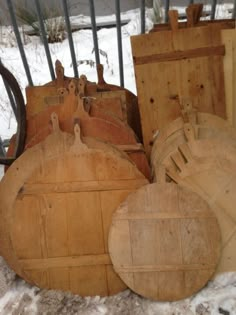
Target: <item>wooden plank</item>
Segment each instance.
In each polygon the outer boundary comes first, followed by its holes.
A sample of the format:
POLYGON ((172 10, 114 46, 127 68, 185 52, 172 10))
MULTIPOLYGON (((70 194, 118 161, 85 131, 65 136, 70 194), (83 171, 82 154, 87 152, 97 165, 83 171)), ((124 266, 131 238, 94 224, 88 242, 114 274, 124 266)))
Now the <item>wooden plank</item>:
POLYGON ((236 112, 235 108, 236 96, 236 91, 235 93, 236 85, 235 81, 236 75, 236 56, 235 58, 236 50, 236 31, 234 30, 222 30, 221 32, 222 42, 225 46, 226 52, 224 59, 224 77, 225 81, 226 101, 226 107, 227 119, 230 123, 231 125, 236 126, 236 116, 235 112, 236 112))
MULTIPOLYGON (((224 29, 231 29, 235 28, 235 19, 224 19, 218 20, 218 19, 216 20, 202 20, 195 23, 195 27, 211 25, 210 24, 216 25, 214 24, 220 24, 221 28, 224 29)), ((171 27, 169 23, 165 23, 161 24, 155 24, 153 28, 150 32, 156 32, 160 31, 169 30, 171 29, 171 27)), ((179 22, 178 24, 178 28, 182 29, 187 27, 187 22, 179 22)))
POLYGON ((24 268, 28 269, 29 268, 32 270, 42 268, 53 268, 52 270, 57 267, 59 268, 63 268, 68 266, 71 267, 85 266, 104 265, 109 265, 112 263, 108 254, 93 254, 95 255, 72 256, 60 257, 41 259, 20 259, 20 262, 24 268))
POLYGON ((190 50, 171 52, 172 53, 157 54, 139 57, 137 58, 134 57, 134 61, 136 65, 140 65, 150 63, 162 62, 179 60, 184 59, 188 59, 204 57, 209 56, 215 56, 219 55, 224 56, 225 54, 225 49, 224 45, 218 45, 220 46, 211 47, 207 47, 197 48, 190 50))
POLYGON ((130 179, 126 178, 128 179, 110 181, 106 180, 102 181, 96 181, 80 182, 66 183, 63 182, 59 184, 57 183, 45 183, 25 184, 22 188, 20 192, 19 198, 24 195, 33 195, 36 193, 40 195, 46 193, 59 193, 80 192, 84 192, 88 191, 92 192, 101 191, 107 191, 124 190, 129 189, 130 186, 138 188, 146 183, 146 179, 130 179))

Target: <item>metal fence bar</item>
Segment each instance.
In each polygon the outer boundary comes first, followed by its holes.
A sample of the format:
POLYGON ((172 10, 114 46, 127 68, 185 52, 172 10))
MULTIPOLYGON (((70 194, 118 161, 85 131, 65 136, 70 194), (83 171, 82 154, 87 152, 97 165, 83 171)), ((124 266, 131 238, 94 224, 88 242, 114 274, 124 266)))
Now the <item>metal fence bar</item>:
POLYGON ((95 13, 94 0, 89 0, 90 9, 91 21, 93 36, 94 47, 96 62, 97 65, 100 64, 99 48, 98 45, 97 31, 96 22, 95 13))
POLYGON ((10 15, 10 16, 12 23, 18 46, 21 56, 22 60, 25 70, 29 85, 33 87, 33 83, 27 60, 23 46, 19 31, 18 27, 14 10, 12 2, 12 0, 6 0, 6 1, 10 15))
POLYGON ((190 0, 189 3, 190 4, 194 4, 194 0, 190 0))
POLYGON ((145 0, 140 0, 140 10, 141 26, 141 33, 144 34, 145 32, 145 0))
POLYGON ((121 26, 120 9, 120 0, 115 0, 116 17, 117 35, 118 49, 119 65, 120 79, 120 83, 121 87, 124 87, 124 79, 123 62, 123 56, 122 41, 121 26))
POLYGON ((48 43, 47 36, 44 24, 42 12, 39 0, 35 0, 35 4, 38 17, 39 21, 40 31, 40 33, 44 47, 46 55, 49 68, 52 80, 56 79, 55 78, 55 75, 53 66, 50 52, 48 43))
POLYGON ((165 19, 164 17, 165 23, 167 23, 169 19, 168 14, 170 4, 170 0, 165 0, 165 19))
POLYGON ((14 114, 15 116, 16 118, 17 116, 17 111, 14 97, 13 96, 10 88, 5 80, 3 79, 4 84, 6 91, 8 95, 9 100, 14 114))
POLYGON ((212 0, 212 6, 210 18, 211 20, 215 19, 215 15, 216 11, 217 0, 212 0))
POLYGON ((71 55, 73 68, 75 77, 78 77, 79 75, 77 67, 77 63, 76 58, 73 41, 71 28, 69 16, 67 2, 67 0, 62 0, 63 8, 65 17, 65 21, 68 35, 68 38, 71 55))
POLYGON ((6 154, 6 153, 2 140, 0 136, 0 156, 4 156, 5 158, 6 154))
POLYGON ((234 5, 232 15, 232 19, 236 19, 236 0, 234 0, 234 5))
MULTIPOLYGON (((2 78, 6 91, 7 92, 10 103, 15 116, 16 118, 17 116, 17 112, 15 100, 13 96, 10 88, 8 84, 4 79, 5 78, 2 78)), ((2 66, 2 62, 0 58, 0 63, 2 66)))

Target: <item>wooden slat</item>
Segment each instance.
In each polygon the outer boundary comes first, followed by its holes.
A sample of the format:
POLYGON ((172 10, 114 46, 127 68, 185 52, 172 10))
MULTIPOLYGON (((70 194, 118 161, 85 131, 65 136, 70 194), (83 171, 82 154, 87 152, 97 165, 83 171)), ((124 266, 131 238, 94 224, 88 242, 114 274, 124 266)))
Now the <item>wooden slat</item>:
POLYGON ((108 254, 100 254, 95 255, 91 255, 63 257, 50 258, 40 259, 20 259, 19 261, 25 269, 31 270, 43 268, 51 268, 58 267, 56 268, 69 267, 89 266, 102 265, 109 265, 111 264, 111 260, 108 254))
POLYGON ((63 193, 76 192, 80 192, 91 191, 89 192, 98 191, 105 191, 126 190, 131 187, 138 188, 142 186, 146 183, 146 179, 134 179, 136 180, 129 179, 124 180, 105 181, 95 181, 81 182, 63 183, 65 182, 59 183, 48 183, 40 184, 42 183, 29 184, 25 184, 20 191, 19 198, 24 195, 29 195, 51 193, 63 193))
POLYGON ((198 48, 190 50, 182 51, 177 51, 169 53, 152 55, 134 58, 134 61, 136 65, 140 65, 144 64, 160 62, 172 61, 184 59, 201 58, 199 57, 215 56, 219 55, 224 56, 225 52, 225 48, 222 44, 218 46, 212 47, 206 47, 198 48))

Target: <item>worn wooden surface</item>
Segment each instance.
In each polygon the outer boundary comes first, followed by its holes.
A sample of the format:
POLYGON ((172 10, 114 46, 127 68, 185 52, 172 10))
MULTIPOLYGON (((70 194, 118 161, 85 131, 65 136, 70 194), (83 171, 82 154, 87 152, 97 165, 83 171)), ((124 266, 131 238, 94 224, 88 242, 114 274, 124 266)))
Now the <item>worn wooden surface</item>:
MULTIPOLYGON (((133 145, 137 144, 138 140, 134 132, 127 123, 127 115, 124 91, 104 92, 97 98, 96 94, 91 98, 83 98, 86 82, 80 79, 77 83, 83 85, 78 92, 76 86, 76 82, 72 80, 68 86, 68 91, 64 93, 62 104, 51 106, 43 109, 35 115, 29 115, 28 119, 26 148, 31 147, 43 140, 49 135, 51 130, 50 121, 50 116, 53 111, 58 114, 60 126, 63 131, 72 133, 75 120, 80 121, 81 131, 83 136, 94 137, 116 145, 133 145), (121 101, 121 93, 123 96, 123 101, 121 101), (121 120, 118 116, 122 118, 121 120)), ((150 168, 144 150, 134 150, 136 151, 127 153, 145 175, 150 180, 150 168)), ((43 94, 45 88, 50 89, 53 87, 30 88, 37 91, 42 89, 43 94)), ((29 104, 29 110, 33 102, 32 98, 29 104)))
MULTIPOLYGON (((163 164, 166 166, 171 163, 171 154, 178 150, 178 147, 182 144, 186 143, 187 139, 185 134, 184 125, 184 119, 180 117, 171 123, 166 126, 157 136, 154 142, 151 154, 151 162, 153 170, 154 176, 156 179, 162 171, 161 165, 163 164)), ((229 123, 229 122, 215 115, 204 113, 198 113, 190 113, 189 118, 191 122, 194 134, 196 140, 209 139, 216 139, 224 141, 228 141, 228 139, 234 139, 236 142, 236 131, 229 123)))
POLYGON ((145 150, 150 154, 153 139, 153 135, 167 125, 167 124, 181 115, 181 106, 187 102, 191 102, 193 107, 199 111, 204 112, 213 113, 225 118, 225 98, 223 68, 223 56, 224 50, 221 43, 220 32, 220 28, 217 23, 209 26, 196 27, 180 29, 173 31, 169 30, 142 35, 134 36, 131 39, 134 61, 139 104, 145 150), (214 48, 218 47, 219 51, 214 48))
POLYGON ((132 290, 141 295, 155 300, 166 301, 171 301, 186 298, 201 289, 214 273, 220 254, 220 230, 215 216, 206 202, 196 194, 173 183, 167 184, 158 183, 144 186, 137 191, 129 195, 113 215, 109 236, 109 251, 115 270, 121 278, 132 290))
MULTIPOLYGON (((211 24, 216 25, 214 24, 219 24, 219 27, 222 29, 231 29, 235 28, 235 19, 225 19, 221 20, 215 19, 217 20, 204 20, 198 21, 195 25, 195 27, 211 25, 211 24)), ((167 30, 171 30, 171 25, 168 23, 164 23, 162 24, 155 24, 153 28, 150 32, 155 32, 167 30)), ((179 21, 178 26, 179 29, 188 27, 187 26, 187 22, 180 22, 179 21)))
POLYGON ((221 32, 222 42, 225 46, 226 53, 224 59, 224 75, 225 82, 226 104, 226 108, 227 118, 230 123, 235 127, 236 127, 236 29, 232 29, 234 30, 222 30, 221 32))
POLYGON ((126 287, 113 270, 108 252, 107 237, 112 213, 130 192, 147 183, 145 178, 121 151, 106 144, 106 150, 98 149, 92 149, 91 145, 96 142, 93 138, 87 146, 80 141, 80 130, 76 124, 74 137, 59 130, 57 116, 52 115, 54 132, 43 142, 26 151, 9 169, 0 183, 0 212, 1 216, 0 229, 0 246, 1 254, 16 273, 28 281, 42 288, 68 290, 81 295, 109 295, 117 293, 126 287))
MULTIPOLYGON (((195 137, 193 129, 188 126, 185 127, 186 142, 178 146, 176 151, 170 154, 170 158, 163 166, 169 178, 182 185, 196 192, 210 204, 212 209, 216 215, 220 226, 222 237, 222 250, 220 262, 215 275, 225 272, 231 272, 236 270, 236 257, 235 253, 236 239, 236 226, 235 199, 236 193, 235 189, 236 177, 236 143, 235 139, 204 139, 200 140, 195 137)), ((161 164, 158 169, 161 170, 161 164)))

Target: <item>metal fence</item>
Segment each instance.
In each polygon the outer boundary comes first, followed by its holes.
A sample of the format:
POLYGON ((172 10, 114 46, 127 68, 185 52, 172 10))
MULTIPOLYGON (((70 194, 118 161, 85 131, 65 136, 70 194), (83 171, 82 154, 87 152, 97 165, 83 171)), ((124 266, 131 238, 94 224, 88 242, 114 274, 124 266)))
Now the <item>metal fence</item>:
MULTIPOLYGON (((17 22, 14 6, 12 0, 5 0, 10 14, 11 23, 13 27, 21 57, 29 85, 33 87, 33 81, 21 38, 17 22)), ((55 80, 55 74, 48 43, 41 6, 39 0, 32 0, 35 2, 35 6, 37 13, 41 38, 43 43, 47 59, 49 69, 52 80, 55 80)), ((113 0, 115 3, 115 9, 117 33, 119 71, 120 77, 120 84, 123 88, 124 84, 123 57, 121 23, 121 15, 120 0, 113 0)), ((67 32, 68 40, 74 74, 75 78, 79 76, 72 34, 67 0, 60 0, 62 4, 67 32)), ((96 64, 100 64, 99 49, 97 34, 96 15, 94 0, 88 0, 90 11, 91 21, 91 25, 93 36, 93 41, 95 54, 96 64)), ((140 0, 140 5, 141 33, 145 33, 145 0, 140 0)), ((14 98, 6 82, 4 82, 9 99, 14 112, 15 114, 16 107, 14 98)), ((216 12, 217 0, 212 0, 211 7, 210 18, 214 20, 216 12)), ((170 5, 170 0, 164 0, 164 7, 165 12, 164 17, 166 23, 168 20, 168 12, 170 5)), ((236 0, 234 0, 234 5, 232 13, 232 18, 236 18, 236 0)), ((0 145, 2 152, 6 151, 2 148, 0 140, 0 145)), ((195 0, 190 0, 189 3, 192 4, 195 0)))

